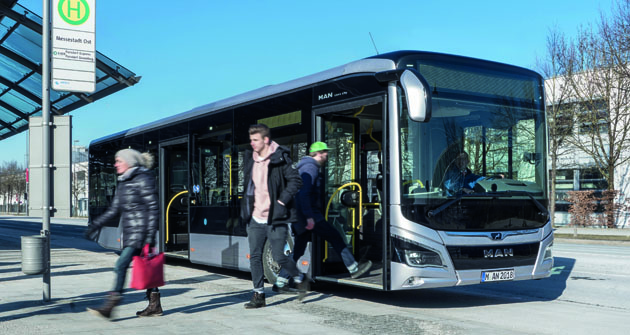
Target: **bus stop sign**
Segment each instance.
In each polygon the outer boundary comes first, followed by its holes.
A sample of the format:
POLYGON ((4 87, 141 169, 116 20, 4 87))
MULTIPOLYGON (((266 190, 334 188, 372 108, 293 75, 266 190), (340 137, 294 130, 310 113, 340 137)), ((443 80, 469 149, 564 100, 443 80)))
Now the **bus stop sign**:
POLYGON ((95 37, 95 0, 53 0, 51 5, 52 23, 52 46, 51 50, 52 56, 51 80, 53 89, 57 91, 82 92, 95 92, 95 68, 96 60, 95 37))

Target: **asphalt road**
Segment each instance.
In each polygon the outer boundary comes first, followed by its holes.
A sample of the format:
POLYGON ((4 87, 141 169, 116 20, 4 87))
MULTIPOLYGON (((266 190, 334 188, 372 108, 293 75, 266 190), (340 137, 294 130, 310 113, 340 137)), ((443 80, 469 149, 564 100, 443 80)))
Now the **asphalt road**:
MULTIPOLYGON (((630 308, 630 245, 569 243, 556 239, 554 251, 555 259, 554 273, 550 278, 532 281, 507 282, 452 288, 390 292, 384 292, 334 285, 317 285, 303 304, 295 304, 284 296, 272 303, 274 307, 267 307, 264 312, 289 313, 305 320, 322 319, 322 328, 297 329, 296 333, 332 332, 358 334, 590 334, 627 334, 630 308)), ((219 294, 221 290, 232 292, 246 292, 249 282, 249 274, 240 272, 195 265, 172 260, 168 263, 173 269, 170 274, 181 277, 170 281, 210 295, 219 294), (216 278, 222 278, 220 286, 216 278), (195 275, 195 279, 185 279, 195 275)), ((81 239, 83 227, 79 225, 53 225, 51 226, 53 247, 73 248, 88 251, 96 258, 108 253, 93 243, 81 239)), ((0 220, 0 245, 19 235, 38 234, 41 224, 0 220)), ((239 300, 245 298, 237 295, 233 309, 225 312, 237 319, 246 316, 239 300)), ((185 322, 177 317, 174 322, 185 322)))

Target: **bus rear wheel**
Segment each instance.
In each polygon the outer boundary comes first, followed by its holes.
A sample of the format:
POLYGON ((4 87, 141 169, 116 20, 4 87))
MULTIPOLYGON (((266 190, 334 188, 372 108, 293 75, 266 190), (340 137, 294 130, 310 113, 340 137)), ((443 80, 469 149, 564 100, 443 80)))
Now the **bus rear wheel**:
MULTIPOLYGON (((263 252, 263 268, 265 277, 270 284, 274 284, 276 281, 280 271, 280 266, 273 257, 272 254, 271 244, 269 240, 267 240, 264 247, 263 252)), ((284 247, 284 255, 291 257, 293 250, 294 245, 291 236, 288 236, 284 247)))

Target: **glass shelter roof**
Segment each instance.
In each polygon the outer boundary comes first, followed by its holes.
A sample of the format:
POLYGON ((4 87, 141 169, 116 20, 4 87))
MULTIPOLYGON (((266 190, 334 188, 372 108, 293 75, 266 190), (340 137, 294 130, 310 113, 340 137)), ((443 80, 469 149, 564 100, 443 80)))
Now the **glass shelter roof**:
MULTIPOLYGON (((28 129, 28 121, 30 116, 41 116, 42 112, 42 18, 18 4, 16 0, 0 0, 0 140, 13 136, 28 129)), ((96 62, 96 89, 93 93, 73 92, 60 92, 50 89, 50 108, 52 115, 64 115, 74 110, 125 88, 135 85, 142 78, 97 51, 96 62)))

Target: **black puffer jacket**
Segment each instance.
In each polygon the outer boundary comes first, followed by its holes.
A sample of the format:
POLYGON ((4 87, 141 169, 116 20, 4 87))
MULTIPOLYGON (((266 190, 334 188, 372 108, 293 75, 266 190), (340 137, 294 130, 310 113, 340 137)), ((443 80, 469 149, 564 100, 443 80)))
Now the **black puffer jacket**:
POLYGON ((104 223, 113 219, 119 215, 123 227, 122 247, 142 248, 144 244, 154 244, 156 231, 157 231, 159 214, 158 199, 154 175, 148 170, 141 167, 137 167, 128 175, 123 174, 119 178, 119 182, 111 205, 102 215, 95 219, 92 223, 95 227, 100 228, 104 223))
MULTIPOLYGON (((292 161, 289 156, 289 149, 280 146, 271 154, 268 169, 268 188, 271 206, 269 210, 268 224, 274 225, 291 223, 297 221, 297 216, 294 202, 294 198, 302 185, 302 180, 299 175, 297 170, 292 165, 292 161), (278 200, 285 204, 285 206, 279 205, 278 200)), ((248 224, 251 218, 254 207, 254 184, 252 180, 252 170, 254 162, 251 150, 246 150, 244 156, 243 166, 245 190, 243 199, 241 199, 241 217, 244 223, 248 224)))

